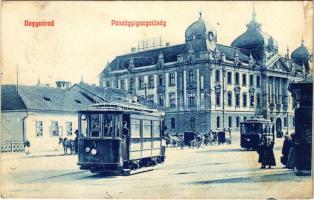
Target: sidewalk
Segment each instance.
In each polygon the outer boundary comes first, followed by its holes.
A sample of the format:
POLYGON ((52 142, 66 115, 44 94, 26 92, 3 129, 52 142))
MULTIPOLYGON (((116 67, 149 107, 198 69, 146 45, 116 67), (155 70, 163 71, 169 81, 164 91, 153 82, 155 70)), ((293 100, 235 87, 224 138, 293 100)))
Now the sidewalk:
POLYGON ((4 152, 0 153, 0 157, 2 161, 18 159, 29 158, 49 157, 60 156, 65 156, 63 151, 47 151, 45 152, 31 152, 31 153, 27 155, 25 152, 4 152))

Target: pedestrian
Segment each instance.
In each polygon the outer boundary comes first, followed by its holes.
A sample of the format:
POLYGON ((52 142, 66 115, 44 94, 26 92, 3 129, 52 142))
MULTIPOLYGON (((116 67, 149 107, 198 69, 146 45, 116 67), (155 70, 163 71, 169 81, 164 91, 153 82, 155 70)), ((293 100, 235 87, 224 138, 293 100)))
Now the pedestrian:
POLYGON ((30 153, 30 144, 29 140, 26 139, 24 143, 24 147, 26 155, 29 155, 30 153))
POLYGON ((296 154, 295 149, 295 135, 293 132, 291 135, 291 146, 289 150, 289 154, 288 156, 287 163, 286 167, 289 169, 293 169, 295 165, 296 154))
POLYGON ((282 150, 281 163, 286 166, 287 166, 288 157, 289 155, 290 149, 292 145, 292 141, 291 138, 290 138, 288 133, 286 133, 284 141, 282 150))
POLYGON ((263 137, 262 140, 261 144, 259 146, 258 150, 259 158, 258 162, 261 163, 261 168, 264 169, 268 166, 268 168, 271 168, 271 166, 275 166, 276 164, 273 150, 274 142, 269 138, 263 137))
POLYGON ((74 134, 75 133, 74 145, 74 149, 76 154, 78 153, 78 139, 79 135, 78 137, 79 133, 78 130, 75 130, 74 134))

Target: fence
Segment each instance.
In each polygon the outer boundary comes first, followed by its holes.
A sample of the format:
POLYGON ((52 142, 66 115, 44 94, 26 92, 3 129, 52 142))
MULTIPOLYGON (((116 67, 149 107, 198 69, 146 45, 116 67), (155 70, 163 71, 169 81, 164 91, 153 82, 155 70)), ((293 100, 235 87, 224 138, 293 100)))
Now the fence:
POLYGON ((24 150, 24 143, 22 142, 17 142, 14 141, 10 142, 1 144, 1 152, 23 152, 24 150))

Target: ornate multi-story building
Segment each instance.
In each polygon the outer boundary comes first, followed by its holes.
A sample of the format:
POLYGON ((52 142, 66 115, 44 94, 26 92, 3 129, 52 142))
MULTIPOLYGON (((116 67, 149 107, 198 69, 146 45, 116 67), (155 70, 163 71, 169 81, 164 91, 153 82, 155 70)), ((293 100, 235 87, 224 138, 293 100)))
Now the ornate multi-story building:
POLYGON ((294 121, 292 100, 288 88, 289 83, 302 79, 308 73, 310 56, 309 52, 303 44, 290 55, 288 48, 286 56, 281 56, 278 52, 278 46, 275 39, 261 30, 261 24, 256 21, 255 16, 254 10, 251 20, 247 25, 247 30, 232 42, 231 46, 217 44, 217 33, 215 29, 204 21, 200 12, 199 19, 190 25, 185 32, 185 43, 171 46, 168 44, 164 47, 149 50, 133 51, 125 55, 118 56, 104 68, 100 75, 100 86, 119 88, 127 91, 132 95, 138 96, 139 100, 166 112, 166 122, 169 132, 178 133, 190 130, 195 130, 204 134, 210 130, 217 131, 229 128, 233 131, 239 131, 240 122, 249 118, 262 117, 276 123, 276 132, 292 132, 294 128, 294 121))

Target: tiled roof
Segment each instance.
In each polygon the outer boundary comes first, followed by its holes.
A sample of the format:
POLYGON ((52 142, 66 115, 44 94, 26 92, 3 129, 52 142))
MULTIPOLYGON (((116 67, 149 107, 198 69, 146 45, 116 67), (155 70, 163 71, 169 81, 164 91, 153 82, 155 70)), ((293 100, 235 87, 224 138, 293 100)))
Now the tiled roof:
MULTIPOLYGON (((72 88, 76 86, 77 86, 82 90, 80 91, 82 94, 84 93, 89 96, 91 95, 92 98, 94 98, 92 96, 96 96, 102 100, 103 101, 108 101, 106 102, 117 100, 127 96, 127 93, 124 91, 119 89, 113 88, 108 88, 92 85, 82 82, 78 83, 80 84, 75 84, 72 88)), ((70 89, 71 91, 71 88, 70 89)))
MULTIPOLYGON (((109 65, 111 70, 119 70, 123 69, 128 68, 130 59, 131 57, 133 58, 135 67, 139 67, 157 64, 160 53, 162 53, 164 58, 165 63, 178 61, 177 60, 177 56, 180 54, 185 54, 188 52, 185 44, 181 44, 177 45, 155 49, 139 52, 131 53, 119 56, 116 57, 109 65)), ((245 51, 247 50, 240 49, 233 47, 221 45, 217 44, 217 47, 220 52, 225 54, 227 59, 232 60, 233 60, 235 51, 238 49, 238 53, 240 61, 248 62, 249 56, 248 58, 249 52, 245 51)))
POLYGON ((106 96, 105 93, 105 89, 102 87, 95 86, 84 83, 74 84, 79 86, 82 90, 63 89, 50 87, 28 86, 18 86, 18 94, 15 85, 1 85, 1 110, 22 110, 26 109, 30 110, 47 111, 51 111, 74 112, 80 110, 86 109, 91 106, 91 104, 95 102, 95 99, 103 98, 102 100, 106 99, 110 101, 114 99, 118 99, 118 97, 126 95, 125 93, 117 89, 110 89, 106 90, 106 96))

